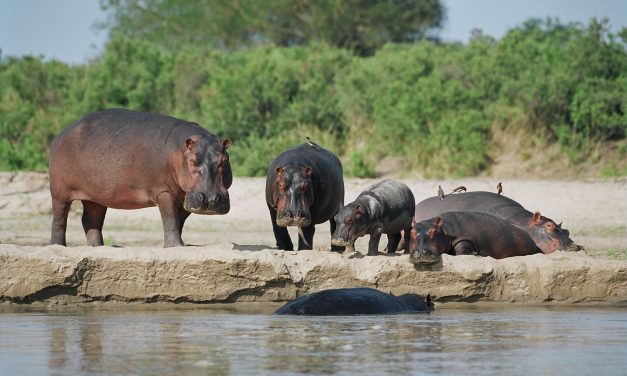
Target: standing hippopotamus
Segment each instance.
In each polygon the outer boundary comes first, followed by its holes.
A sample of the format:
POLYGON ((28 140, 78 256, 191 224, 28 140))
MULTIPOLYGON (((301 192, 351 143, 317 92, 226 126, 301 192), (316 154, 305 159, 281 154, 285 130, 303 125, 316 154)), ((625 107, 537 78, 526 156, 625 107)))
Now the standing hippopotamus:
MULTIPOLYGON (((336 224, 333 217, 343 205, 344 193, 343 172, 340 160, 332 153, 311 142, 290 149, 280 154, 272 163, 268 171, 266 185, 266 200, 269 210, 277 247, 284 250, 293 250, 293 245, 286 227, 291 226, 299 227, 298 250, 312 249, 315 224, 319 224, 329 220, 332 234, 335 230, 336 224)), ((343 247, 332 246, 332 251, 343 251, 343 247)))
POLYGON ((416 294, 405 294, 398 296, 391 295, 371 288, 341 288, 320 291, 299 297, 287 303, 274 313, 281 315, 311 315, 320 316, 343 315, 390 314, 429 312, 433 310, 434 306, 429 295, 425 298, 416 294))
POLYGON ((569 238, 569 231, 562 228, 552 220, 542 216, 539 212, 533 213, 527 210, 517 202, 507 197, 490 192, 478 191, 447 195, 442 199, 435 197, 426 199, 417 204, 415 210, 415 220, 418 222, 438 216, 446 212, 455 211, 472 211, 488 213, 505 220, 527 231, 531 237, 544 253, 551 253, 557 250, 578 251, 583 248, 575 243, 569 238))
POLYGON ((432 263, 438 261, 443 253, 454 255, 470 255, 487 256, 499 259, 507 257, 528 255, 542 252, 536 245, 527 232, 502 219, 486 213, 461 211, 459 212, 446 212, 437 217, 414 224, 410 237, 410 260, 414 263, 432 263))
POLYGON ((379 241, 382 233, 388 235, 387 253, 394 253, 401 239, 401 231, 404 231, 405 237, 404 248, 408 252, 409 238, 415 203, 414 197, 410 189, 403 183, 388 179, 375 184, 360 193, 355 201, 341 208, 334 218, 338 226, 332 236, 332 244, 340 246, 353 246, 357 238, 369 234, 370 238, 368 250, 368 255, 377 255, 379 241))
POLYGON ((83 205, 82 222, 88 244, 94 246, 103 245, 102 228, 107 208, 130 209, 158 206, 163 221, 164 237, 164 247, 179 246, 183 245, 181 234, 184 223, 190 213, 205 214, 226 214, 230 208, 228 189, 232 182, 232 174, 227 151, 231 140, 223 140, 194 123, 163 115, 144 113, 121 109, 113 109, 89 114, 68 127, 55 138, 50 149, 49 170, 53 212, 51 243, 65 245, 67 217, 72 200, 81 200, 83 205))

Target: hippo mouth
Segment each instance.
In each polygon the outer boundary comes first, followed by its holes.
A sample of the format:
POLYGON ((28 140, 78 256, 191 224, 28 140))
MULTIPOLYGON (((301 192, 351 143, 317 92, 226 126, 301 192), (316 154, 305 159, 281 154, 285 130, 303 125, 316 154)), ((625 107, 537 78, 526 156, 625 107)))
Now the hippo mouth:
POLYGON ((292 217, 286 216, 284 217, 277 217, 276 222, 278 226, 285 227, 295 226, 296 227, 306 227, 310 225, 312 221, 308 218, 304 217, 292 217))
POLYGON ((184 209, 192 213, 204 215, 222 215, 228 213, 230 210, 230 202, 228 194, 216 196, 213 200, 208 200, 204 194, 186 195, 183 205, 184 209))
POLYGON ((343 238, 332 238, 331 241, 331 245, 346 247, 354 245, 355 239, 347 240, 343 238))
POLYGON ((575 243, 572 243, 567 247, 563 249, 559 249, 559 250, 567 252, 574 252, 583 251, 584 249, 584 247, 575 243))
POLYGON ((442 260, 442 255, 434 253, 428 250, 414 250, 410 252, 410 262, 416 265, 428 266, 440 263, 442 260))

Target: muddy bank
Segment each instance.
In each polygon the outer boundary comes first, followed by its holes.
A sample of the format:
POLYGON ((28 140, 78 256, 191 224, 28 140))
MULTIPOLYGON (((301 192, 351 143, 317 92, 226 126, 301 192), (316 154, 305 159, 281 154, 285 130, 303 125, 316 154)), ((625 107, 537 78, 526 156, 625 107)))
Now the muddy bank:
POLYGON ((105 247, 97 248, 48 246, 44 247, 0 245, 0 300, 21 303, 44 301, 79 302, 109 301, 130 302, 191 302, 200 303, 285 301, 308 292, 337 287, 371 287, 397 294, 412 292, 435 295, 437 302, 498 302, 567 304, 584 303, 627 304, 627 261, 595 259, 585 255, 559 252, 551 255, 538 255, 497 260, 471 256, 445 256, 440 270, 420 271, 415 269, 406 255, 367 257, 360 254, 341 255, 323 251, 284 252, 270 249, 260 250, 234 249, 234 244, 166 249, 141 247, 121 248, 105 247))

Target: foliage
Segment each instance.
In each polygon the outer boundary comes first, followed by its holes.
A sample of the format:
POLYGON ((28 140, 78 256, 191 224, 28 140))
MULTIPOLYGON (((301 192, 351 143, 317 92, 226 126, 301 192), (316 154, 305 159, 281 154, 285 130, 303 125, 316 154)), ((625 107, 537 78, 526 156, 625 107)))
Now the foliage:
MULTIPOLYGON (((230 137, 234 142, 230 153, 236 175, 263 175, 274 156, 308 136, 341 156, 347 176, 374 176, 377 163, 387 155, 402 161, 404 170, 419 170, 427 177, 475 175, 490 167, 491 132, 499 126, 503 133, 522 133, 544 138, 547 146, 556 142, 575 164, 590 160, 590 150, 599 150, 604 143, 624 145, 627 127, 627 65, 625 28, 618 36, 608 33, 606 23, 594 21, 585 26, 533 20, 497 40, 476 32, 468 45, 422 41, 412 44, 387 44, 367 59, 324 43, 288 47, 259 46, 253 49, 232 51, 188 44, 174 50, 165 50, 157 45, 117 35, 110 40, 102 57, 88 65, 75 67, 34 57, 0 59, 0 169, 46 169, 49 142, 60 130, 87 113, 110 107, 122 107, 170 114, 198 123, 222 137, 230 137)), ((620 164, 602 174, 625 174, 620 164)))
POLYGON ((320 42, 354 51, 362 56, 370 55, 386 42, 413 42, 428 35, 429 31, 440 28, 445 10, 439 0, 279 0, 236 0, 232 1, 216 0, 186 1, 158 0, 105 0, 102 7, 111 12, 110 20, 102 26, 132 38, 147 41, 170 50, 176 50, 182 45, 190 44, 235 50, 268 42, 281 46, 291 46, 320 42))

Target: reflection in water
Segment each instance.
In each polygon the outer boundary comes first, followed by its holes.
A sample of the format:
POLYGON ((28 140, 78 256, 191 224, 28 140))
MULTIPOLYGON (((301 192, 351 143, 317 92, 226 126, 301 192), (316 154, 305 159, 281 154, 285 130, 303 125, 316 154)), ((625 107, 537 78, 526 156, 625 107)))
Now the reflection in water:
POLYGON ((623 309, 477 309, 442 309, 426 315, 327 317, 298 317, 216 312, 209 309, 189 310, 176 309, 116 310, 78 309, 62 312, 0 306, 0 374, 101 374, 269 374, 439 374, 615 374, 627 369, 627 310, 623 309))
POLYGON ((66 364, 66 329, 63 327, 52 327, 50 335, 50 354, 49 367, 54 369, 55 368, 63 368, 66 364))

